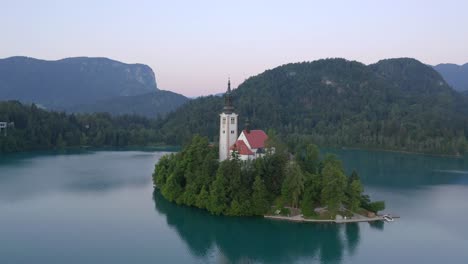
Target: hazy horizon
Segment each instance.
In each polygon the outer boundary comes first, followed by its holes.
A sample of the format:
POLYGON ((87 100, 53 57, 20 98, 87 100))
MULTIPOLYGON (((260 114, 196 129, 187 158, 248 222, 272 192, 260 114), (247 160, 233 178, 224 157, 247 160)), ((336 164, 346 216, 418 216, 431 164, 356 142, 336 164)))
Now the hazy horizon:
POLYGON ((468 60, 468 16, 464 15, 468 7, 468 1, 386 1, 377 3, 373 1, 332 1, 327 3, 307 1, 292 1, 287 3, 276 1, 266 1, 226 3, 211 1, 190 2, 128 1, 82 1, 74 3, 62 1, 24 1, 4 2, 0 23, 9 26, 0 28, 2 39, 0 58, 24 56, 47 60, 55 60, 71 57, 105 57, 127 63, 140 63, 149 65, 154 71, 159 88, 191 96, 212 94, 224 91, 229 75, 234 88, 249 77, 283 64, 338 57, 370 64, 386 58, 410 57, 431 65, 446 63, 465 64, 468 60))

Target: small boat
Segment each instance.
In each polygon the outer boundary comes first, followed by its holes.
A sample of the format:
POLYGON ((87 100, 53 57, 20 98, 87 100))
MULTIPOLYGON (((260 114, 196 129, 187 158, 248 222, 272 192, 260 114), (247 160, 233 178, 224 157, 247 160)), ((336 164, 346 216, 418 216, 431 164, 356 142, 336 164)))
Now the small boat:
POLYGON ((389 215, 383 215, 383 219, 387 222, 394 222, 394 219, 389 215))

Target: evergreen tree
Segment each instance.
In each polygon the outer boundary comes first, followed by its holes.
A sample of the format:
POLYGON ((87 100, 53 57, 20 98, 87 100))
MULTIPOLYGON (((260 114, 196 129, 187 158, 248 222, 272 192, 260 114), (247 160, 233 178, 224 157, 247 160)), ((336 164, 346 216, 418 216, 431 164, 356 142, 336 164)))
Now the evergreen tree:
POLYGON ((305 173, 304 193, 302 199, 301 204, 301 208, 303 215, 310 216, 314 214, 314 206, 320 202, 322 187, 322 180, 319 174, 315 174, 305 173))
POLYGON ((228 181, 226 180, 224 172, 227 171, 224 169, 228 166, 228 162, 222 162, 218 170, 215 181, 213 183, 210 189, 210 202, 209 211, 217 215, 225 213, 228 208, 229 203, 228 194, 228 181))
POLYGON ((284 202, 289 203, 293 207, 298 207, 299 203, 299 199, 304 189, 304 176, 299 166, 294 162, 290 162, 286 168, 285 172, 286 176, 282 186, 282 197, 284 202))
POLYGON ((205 186, 203 186, 198 196, 197 195, 196 203, 196 207, 201 208, 207 208, 209 207, 210 199, 210 195, 208 191, 207 191, 205 186))
POLYGON ((257 215, 261 215, 265 214, 268 210, 269 209, 268 194, 267 190, 263 181, 260 176, 256 176, 253 184, 252 205, 252 210, 253 214, 257 215))
POLYGON ((347 192, 348 198, 347 205, 348 203, 348 209, 353 212, 357 212, 361 204, 361 197, 363 190, 362 184, 361 183, 359 179, 353 179, 352 182, 348 184, 347 192))
POLYGON ((175 201, 177 202, 179 197, 183 194, 183 189, 178 178, 176 173, 172 173, 167 180, 167 181, 162 190, 162 193, 164 197, 170 201, 175 201))
POLYGON ((326 205, 328 207, 328 211, 332 214, 336 214, 343 202, 345 202, 345 193, 347 181, 347 178, 342 169, 334 160, 330 160, 330 161, 326 163, 322 171, 323 181, 323 186, 321 194, 322 205, 326 205))
POLYGON ((304 143, 299 145, 296 149, 295 158, 296 161, 300 166, 304 172, 307 172, 313 174, 317 173, 318 171, 320 160, 320 153, 319 149, 316 145, 309 143, 304 143))

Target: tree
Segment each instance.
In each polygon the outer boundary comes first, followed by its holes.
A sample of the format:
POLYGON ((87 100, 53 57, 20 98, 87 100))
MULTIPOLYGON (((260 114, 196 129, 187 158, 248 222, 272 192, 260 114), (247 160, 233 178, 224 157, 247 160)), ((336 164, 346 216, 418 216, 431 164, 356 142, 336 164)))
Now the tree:
POLYGON ((257 159, 255 165, 258 172, 260 176, 264 179, 266 187, 271 196, 275 197, 280 195, 281 193, 282 184, 285 178, 285 170, 287 163, 287 156, 280 152, 277 152, 267 155, 261 159, 257 159))
POLYGON ((196 199, 196 204, 195 202, 196 207, 201 208, 207 208, 209 207, 210 199, 210 195, 208 191, 205 189, 207 189, 204 185, 196 199))
POLYGON ((267 212, 269 208, 268 195, 267 190, 263 181, 260 176, 256 176, 253 184, 252 205, 252 210, 253 214, 258 215, 263 215, 267 212))
POLYGON ((361 204, 361 197, 363 190, 363 188, 361 183, 359 179, 354 179, 348 185, 347 192, 346 192, 348 196, 348 209, 353 212, 357 212, 361 204))
POLYGON ((322 171, 323 179, 323 188, 321 194, 322 205, 326 205, 328 207, 328 211, 332 214, 336 214, 342 204, 345 200, 345 194, 347 179, 341 167, 335 162, 326 162, 324 167, 322 171))
POLYGON ((355 180, 359 180, 360 182, 360 178, 358 174, 355 170, 353 170, 349 178, 348 179, 348 180, 350 183, 355 180))
POLYGON ((218 215, 226 212, 228 205, 229 199, 228 201, 227 183, 228 183, 224 175, 225 169, 229 161, 224 161, 226 162, 222 162, 218 170, 215 181, 212 184, 210 194, 210 201, 208 209, 211 212, 218 215))
POLYGON ((237 199, 234 199, 230 204, 230 205, 227 212, 228 215, 236 216, 240 216, 244 214, 244 213, 241 206, 240 201, 239 203, 237 199))
POLYGON ((302 213, 307 216, 310 216, 314 214, 314 205, 320 202, 322 186, 322 180, 320 174, 315 174, 305 173, 304 193, 302 197, 301 206, 302 213))
POLYGON ((364 209, 366 209, 373 212, 377 213, 377 212, 385 210, 385 202, 383 201, 374 201, 376 202, 371 202, 367 208, 364 209))
POLYGON ((298 164, 294 162, 290 162, 286 168, 285 174, 286 176, 282 186, 282 197, 284 202, 288 203, 293 207, 297 208, 299 205, 299 199, 304 189, 304 176, 298 164))
POLYGON ((164 197, 170 201, 176 201, 177 203, 177 199, 183 194, 183 188, 181 187, 179 178, 176 173, 172 173, 167 180, 167 181, 162 190, 162 193, 164 197))
POLYGON ((309 143, 303 143, 296 148, 295 160, 300 166, 304 172, 312 173, 313 174, 317 173, 319 167, 320 157, 320 153, 319 149, 316 145, 309 143))
POLYGON ((172 155, 166 155, 160 158, 159 162, 155 165, 155 170, 153 174, 153 181, 154 185, 161 189, 163 188, 166 183, 167 179, 170 175, 171 169, 170 167, 174 160, 174 154, 170 154, 172 155))

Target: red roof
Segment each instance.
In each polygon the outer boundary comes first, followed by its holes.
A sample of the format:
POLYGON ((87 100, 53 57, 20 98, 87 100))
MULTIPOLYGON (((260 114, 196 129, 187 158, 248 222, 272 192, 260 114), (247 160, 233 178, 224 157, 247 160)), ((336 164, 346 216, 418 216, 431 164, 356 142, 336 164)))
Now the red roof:
POLYGON ((265 141, 269 138, 263 130, 250 130, 248 133, 247 130, 243 130, 243 132, 249 144, 252 149, 263 148, 265 147, 265 141))
POLYGON ((235 144, 230 147, 230 150, 237 151, 239 155, 254 155, 254 154, 245 143, 243 140, 237 140, 235 144))

